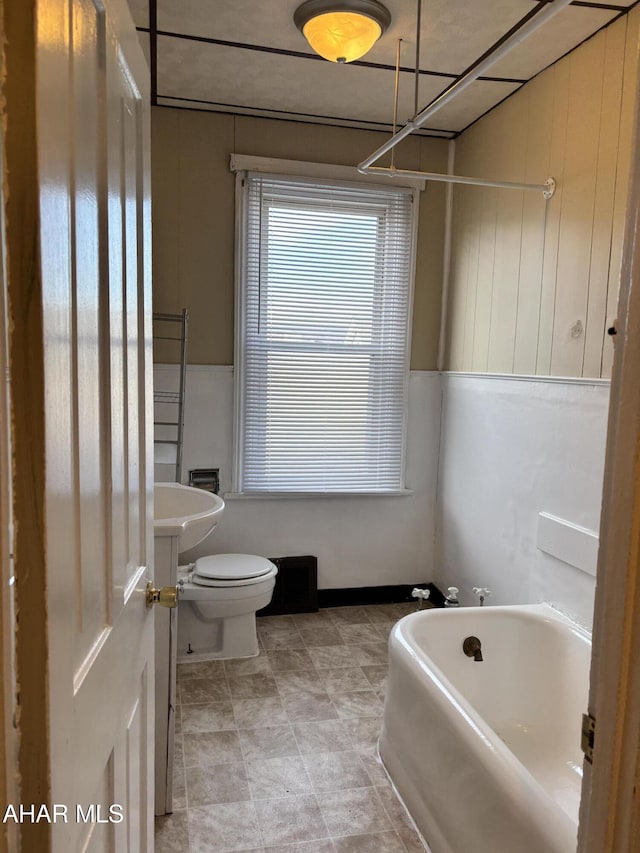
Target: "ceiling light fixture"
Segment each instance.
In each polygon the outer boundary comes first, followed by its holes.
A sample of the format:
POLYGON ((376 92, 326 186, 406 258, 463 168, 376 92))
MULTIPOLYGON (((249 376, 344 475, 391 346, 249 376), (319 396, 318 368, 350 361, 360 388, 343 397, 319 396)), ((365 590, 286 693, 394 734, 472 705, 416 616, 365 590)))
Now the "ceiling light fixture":
POLYGON ((387 9, 377 0, 307 0, 294 12, 294 21, 305 37, 314 51, 327 60, 340 63, 351 62, 364 56, 388 27, 391 21, 391 16, 387 9))

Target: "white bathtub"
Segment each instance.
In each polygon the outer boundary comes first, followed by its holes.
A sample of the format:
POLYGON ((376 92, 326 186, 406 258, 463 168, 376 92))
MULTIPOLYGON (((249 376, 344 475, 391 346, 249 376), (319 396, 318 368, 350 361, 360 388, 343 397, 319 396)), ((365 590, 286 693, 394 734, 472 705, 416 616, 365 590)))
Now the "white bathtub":
POLYGON ((547 605, 430 610, 409 615, 396 624, 389 639, 389 678, 379 752, 392 780, 433 853, 574 853, 576 844, 583 757, 580 748, 581 714, 586 710, 591 646, 589 635, 547 605), (483 662, 476 662, 462 652, 463 639, 474 634, 482 643, 483 662))

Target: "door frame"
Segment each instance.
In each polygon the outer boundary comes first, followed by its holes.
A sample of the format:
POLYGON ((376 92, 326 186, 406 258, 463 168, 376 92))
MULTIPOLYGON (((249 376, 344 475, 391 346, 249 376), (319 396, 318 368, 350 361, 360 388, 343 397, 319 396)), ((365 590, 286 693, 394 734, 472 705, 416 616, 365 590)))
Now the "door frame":
POLYGON ((640 159, 640 90, 636 98, 631 181, 626 221, 618 306, 617 332, 613 338, 615 350, 609 409, 594 617, 590 687, 588 711, 596 720, 593 765, 585 760, 578 844, 578 853, 613 853, 640 849, 640 634, 640 159))
MULTIPOLYGON (((635 156, 627 220, 619 300, 619 322, 611 388, 595 610, 589 711, 597 720, 593 765, 585 764, 578 847, 579 853, 609 853, 640 848, 640 789, 634 784, 640 777, 640 651, 640 164, 635 156)), ((2 697, 0 704, 0 731, 5 741, 0 756, 0 794, 6 802, 18 803, 19 771, 25 771, 33 757, 24 747, 17 766, 15 751, 18 731, 25 731, 20 724, 13 725, 15 689, 12 642, 16 625, 12 599, 12 538, 10 532, 10 510, 16 499, 4 460, 8 458, 12 422, 8 388, 5 380, 8 339, 5 209, 4 182, 0 186, 0 436, 0 637, 3 641, 0 662, 2 697)), ((10 119, 20 115, 30 123, 24 109, 32 100, 20 100, 19 109, 11 106, 17 102, 9 96, 5 110, 10 119)), ((22 54, 21 66, 29 72, 19 85, 27 88, 33 81, 33 53, 22 54)), ((0 835, 0 851, 18 848, 9 836, 10 823, 0 835)), ((0 151, 5 171, 7 163, 4 130, 0 127, 0 151)), ((6 5, 0 0, 0 35, 5 36, 6 5)), ((16 86, 16 66, 8 65, 7 81, 16 86)), ((636 118, 634 150, 638 152, 639 129, 636 118)), ((21 659, 21 636, 17 636, 17 660, 21 659)), ((11 365, 9 376, 16 376, 16 365, 11 365)), ((33 0, 22 7, 35 7, 33 0)), ((33 636, 22 641, 33 644, 33 636)))
MULTIPOLYGON (((43 0, 0 0, 0 68, 6 72, 0 79, 3 107, 0 125, 0 167, 3 179, 0 183, 0 380, 0 638, 3 642, 0 654, 0 736, 8 748, 0 749, 0 795, 7 804, 52 808, 51 754, 55 735, 50 726, 49 687, 56 684, 56 674, 51 672, 50 624, 51 578, 47 575, 45 425, 43 282, 39 250, 41 239, 39 169, 37 130, 39 35, 50 25, 52 39, 59 38, 55 16, 43 17, 43 0), (4 464, 10 448, 10 464, 4 464)), ((15 824, 11 818, 0 828, 0 851, 49 850, 58 842, 47 818, 15 824)), ((131 20, 127 0, 109 0, 112 20, 131 20)), ((144 585, 142 573, 131 595, 144 613, 144 585)), ((150 526, 147 530, 148 573, 152 576, 153 535, 150 526)), ((146 834, 152 849, 153 810, 146 810, 146 834)), ((129 43, 141 57, 133 23, 126 28, 129 43)), ((118 839, 122 842, 129 825, 113 819, 118 839)), ((140 724, 143 731, 153 732, 153 710, 140 724)), ((128 769, 121 760, 115 771, 121 785, 128 769)), ((144 227, 144 245, 150 247, 150 223, 144 227)), ((146 321, 145 340, 150 340, 150 316, 146 321)), ((75 0, 65 0, 59 3, 60 12, 75 0)), ((56 77, 45 78, 55 93, 56 77)), ((150 368, 150 349, 147 345, 145 359, 150 368)), ((149 415, 144 418, 149 442, 149 415)), ((65 151, 58 148, 58 156, 64 159, 65 151)), ((151 614, 144 618, 152 625, 151 614)), ((94 0, 98 8, 104 0, 94 0)), ((153 673, 152 655, 149 670, 153 673)))
MULTIPOLYGON (((0 699, 0 803, 13 803, 17 802, 17 739, 14 725, 16 686, 14 666, 14 633, 15 623, 13 602, 12 511, 10 415, 10 397, 8 351, 8 307, 6 282, 5 197, 3 180, 0 184, 0 644, 0 682, 2 686, 2 695, 0 699)), ((17 849, 17 832, 14 824, 5 823, 0 834, 0 853, 17 849)), ((4 140, 4 126, 0 123, 0 163, 4 162, 5 151, 4 140)), ((0 41, 4 42, 4 2, 0 0, 0 41)), ((0 98, 3 94, 4 54, 0 52, 0 98)))

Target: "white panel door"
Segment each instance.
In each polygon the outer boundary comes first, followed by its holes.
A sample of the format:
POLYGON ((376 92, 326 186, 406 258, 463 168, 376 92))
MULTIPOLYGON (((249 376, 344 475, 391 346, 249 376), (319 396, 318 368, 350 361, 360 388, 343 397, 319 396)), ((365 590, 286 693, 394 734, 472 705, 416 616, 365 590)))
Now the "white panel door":
POLYGON ((49 662, 48 679, 51 801, 68 807, 68 822, 56 822, 51 829, 52 851, 151 851, 153 847, 153 616, 145 604, 145 588, 153 560, 150 386, 151 378, 150 298, 149 115, 148 75, 125 0, 37 0, 36 68, 43 330, 46 485, 45 502, 49 662))

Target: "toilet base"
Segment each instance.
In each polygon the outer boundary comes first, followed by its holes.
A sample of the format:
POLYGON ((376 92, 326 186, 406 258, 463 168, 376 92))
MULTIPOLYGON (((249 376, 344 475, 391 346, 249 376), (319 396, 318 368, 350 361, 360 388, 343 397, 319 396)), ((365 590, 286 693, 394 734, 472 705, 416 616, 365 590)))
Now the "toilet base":
POLYGON ((178 616, 178 639, 177 662, 184 663, 221 659, 249 658, 257 656, 259 652, 257 638, 255 612, 247 613, 221 618, 210 618, 203 622, 198 616, 198 608, 195 602, 186 601, 180 603, 180 610, 178 616))

